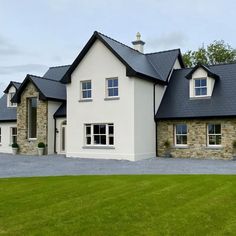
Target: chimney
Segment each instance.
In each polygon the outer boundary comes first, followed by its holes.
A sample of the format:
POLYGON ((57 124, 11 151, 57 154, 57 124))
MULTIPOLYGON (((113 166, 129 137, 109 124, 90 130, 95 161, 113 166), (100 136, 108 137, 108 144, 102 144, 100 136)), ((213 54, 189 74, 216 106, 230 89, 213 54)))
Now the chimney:
POLYGON ((141 40, 141 34, 138 32, 136 35, 136 40, 132 42, 133 46, 134 49, 142 53, 143 53, 144 46, 145 42, 141 40))

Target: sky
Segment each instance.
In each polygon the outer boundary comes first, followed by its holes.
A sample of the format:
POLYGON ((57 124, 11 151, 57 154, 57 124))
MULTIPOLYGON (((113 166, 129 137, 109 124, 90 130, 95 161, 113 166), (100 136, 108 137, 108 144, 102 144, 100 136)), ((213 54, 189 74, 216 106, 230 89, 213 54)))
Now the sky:
POLYGON ((236 48, 236 37, 235 18, 236 0, 197 0, 193 1, 185 0, 115 0, 39 0, 35 1, 29 0, 0 0, 0 94, 10 81, 17 81, 22 82, 27 73, 42 76, 50 66, 54 66, 71 64, 93 33, 96 30, 130 46, 135 37, 136 33, 140 32, 142 36, 142 40, 146 42, 144 52, 153 52, 178 48, 183 52, 190 50, 195 50, 203 45, 207 45, 215 40, 223 40, 234 48, 236 48))

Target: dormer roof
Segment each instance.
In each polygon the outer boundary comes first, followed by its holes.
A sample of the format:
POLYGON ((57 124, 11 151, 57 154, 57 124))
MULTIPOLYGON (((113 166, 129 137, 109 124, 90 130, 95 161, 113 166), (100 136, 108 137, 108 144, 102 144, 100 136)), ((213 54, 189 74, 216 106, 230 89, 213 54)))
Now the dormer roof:
POLYGON ((21 83, 13 81, 12 80, 4 91, 4 93, 8 93, 10 88, 13 86, 14 88, 15 86, 16 92, 18 90, 21 84, 21 83))
POLYGON ((213 79, 218 79, 220 78, 219 75, 216 74, 212 72, 210 68, 207 66, 199 63, 199 64, 196 65, 185 77, 188 79, 192 79, 192 76, 194 73, 195 72, 199 69, 201 68, 202 69, 207 72, 208 77, 215 78, 213 79))

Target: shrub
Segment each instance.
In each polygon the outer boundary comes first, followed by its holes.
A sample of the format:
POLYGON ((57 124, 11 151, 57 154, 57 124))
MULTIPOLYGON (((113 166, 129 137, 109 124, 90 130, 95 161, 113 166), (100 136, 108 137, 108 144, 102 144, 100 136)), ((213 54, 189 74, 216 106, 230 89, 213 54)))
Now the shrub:
POLYGON ((171 145, 169 141, 170 140, 166 140, 164 143, 164 147, 167 149, 169 149, 171 145))
POLYGON ((43 142, 39 142, 41 143, 38 143, 38 148, 45 148, 45 144, 43 142))
POLYGON ((12 146, 12 148, 19 148, 19 145, 17 143, 13 143, 12 146))

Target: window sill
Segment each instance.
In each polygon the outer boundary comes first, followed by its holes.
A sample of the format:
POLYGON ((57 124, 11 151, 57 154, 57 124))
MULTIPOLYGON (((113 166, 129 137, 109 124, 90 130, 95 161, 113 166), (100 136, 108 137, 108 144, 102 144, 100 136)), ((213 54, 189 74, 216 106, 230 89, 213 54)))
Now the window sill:
POLYGON ((37 141, 37 138, 28 138, 29 143, 30 142, 33 141, 37 141))
POLYGON ((92 102, 94 100, 92 99, 80 99, 79 102, 92 102))
POLYGON ((187 145, 176 145, 172 148, 179 149, 189 149, 189 146, 187 145))
POLYGON ((212 97, 210 96, 206 95, 208 96, 196 96, 190 97, 190 100, 205 99, 209 99, 212 97))
POLYGON ((121 98, 119 97, 107 97, 103 99, 106 101, 113 100, 119 100, 121 98))
POLYGON ((205 149, 207 149, 210 150, 208 149, 213 150, 219 150, 223 149, 223 146, 219 145, 220 146, 206 146, 205 149))
POLYGON ((86 149, 115 149, 115 147, 113 146, 84 146, 81 148, 86 149))

